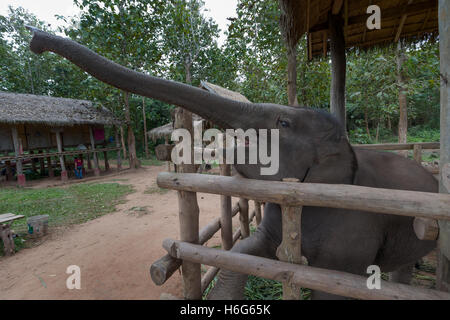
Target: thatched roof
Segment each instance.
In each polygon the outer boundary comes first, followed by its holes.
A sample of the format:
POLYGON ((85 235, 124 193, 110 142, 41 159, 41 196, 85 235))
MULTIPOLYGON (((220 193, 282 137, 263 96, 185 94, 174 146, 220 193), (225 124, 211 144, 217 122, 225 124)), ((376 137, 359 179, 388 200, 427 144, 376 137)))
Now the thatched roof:
POLYGON ((170 137, 173 131, 173 127, 172 123, 169 123, 164 125, 153 129, 148 132, 148 136, 155 142, 157 140, 161 138, 170 137))
POLYGON ((438 0, 310 0, 279 0, 282 10, 281 23, 288 39, 295 43, 308 31, 308 57, 326 54, 329 48, 329 15, 333 13, 341 16, 343 20, 346 47, 359 47, 366 48, 398 41, 398 39, 407 39, 411 40, 432 34, 436 35, 438 31, 438 0), (366 25, 367 20, 371 14, 365 13, 370 5, 378 5, 381 10, 381 29, 369 30, 366 25))
MULTIPOLYGON (((200 89, 201 88, 215 94, 217 94, 223 97, 237 101, 246 102, 250 102, 244 95, 210 83, 205 81, 201 81, 200 89)), ((166 137, 170 137, 173 131, 173 123, 169 123, 162 126, 153 129, 148 131, 148 135, 154 142, 158 139, 166 137)), ((197 115, 193 114, 193 121, 204 120, 197 115)))
POLYGON ((101 106, 95 107, 91 101, 62 98, 57 98, 46 96, 40 96, 28 94, 21 94, 4 92, 0 92, 0 123, 12 124, 17 123, 42 124, 52 126, 95 125, 106 125, 121 124, 110 111, 101 106))
POLYGON ((244 102, 250 102, 245 96, 240 93, 236 92, 230 90, 211 83, 205 81, 201 81, 201 85, 200 87, 212 93, 214 93, 226 98, 237 101, 244 102))

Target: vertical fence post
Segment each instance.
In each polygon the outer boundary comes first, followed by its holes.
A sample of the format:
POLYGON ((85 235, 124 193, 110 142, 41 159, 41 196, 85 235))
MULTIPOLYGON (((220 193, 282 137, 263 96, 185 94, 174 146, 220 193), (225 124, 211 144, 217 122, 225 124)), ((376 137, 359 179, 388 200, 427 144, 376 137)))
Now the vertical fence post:
MULTIPOLYGON (((221 195, 220 199, 221 203, 221 221, 220 219, 221 230, 222 246, 224 250, 229 250, 232 248, 233 244, 232 219, 231 197, 221 195)), ((223 176, 231 176, 231 169, 230 165, 224 164, 220 164, 220 174, 223 176)))
POLYGON ((419 144, 414 144, 414 150, 413 154, 414 156, 414 160, 417 161, 420 165, 422 162, 422 146, 419 144))
POLYGON ((262 220, 261 205, 261 203, 256 201, 254 202, 255 208, 255 214, 256 222, 257 226, 259 226, 262 220))
MULTIPOLYGON (((277 249, 276 257, 281 261, 297 264, 302 264, 301 245, 301 219, 302 207, 298 207, 282 206, 282 241, 280 245, 277 249)), ((291 283, 289 278, 286 282, 283 282, 283 300, 301 300, 301 288, 291 283)), ((288 182, 297 182, 300 180, 289 178, 282 180, 288 182)))
MULTIPOLYGON (((199 209, 196 192, 179 191, 178 194, 180 237, 181 241, 199 244, 199 209)), ((201 281, 201 265, 187 261, 182 261, 182 270, 184 289, 184 298, 188 300, 199 300, 202 298, 201 281)), ((175 114, 175 129, 183 128, 188 130, 193 138, 192 115, 189 111, 177 107, 175 114)), ((176 167, 179 173, 195 173, 195 167, 192 149, 191 152, 191 164, 184 163, 176 167)), ((191 145, 193 144, 191 139, 191 145)))
MULTIPOLYGON (((440 56, 441 91, 440 100, 441 105, 440 118, 440 179, 439 188, 441 193, 450 193, 450 100, 450 8, 450 4, 448 0, 439 0, 439 34, 440 56)), ((450 291, 450 222, 441 220, 439 223, 440 230, 439 237, 439 245, 437 273, 437 289, 445 291, 450 291)))
POLYGON ((248 199, 240 198, 239 201, 239 207, 240 209, 239 214, 239 218, 241 231, 241 235, 242 239, 249 237, 250 233, 249 220, 249 203, 248 199))

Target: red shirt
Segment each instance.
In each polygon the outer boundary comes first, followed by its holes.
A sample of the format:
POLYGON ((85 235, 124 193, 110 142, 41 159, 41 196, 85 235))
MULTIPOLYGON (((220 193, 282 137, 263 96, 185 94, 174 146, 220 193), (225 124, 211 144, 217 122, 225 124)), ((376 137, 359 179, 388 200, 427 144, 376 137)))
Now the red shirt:
POLYGON ((83 165, 83 161, 80 159, 75 159, 75 166, 78 167, 82 167, 83 165))

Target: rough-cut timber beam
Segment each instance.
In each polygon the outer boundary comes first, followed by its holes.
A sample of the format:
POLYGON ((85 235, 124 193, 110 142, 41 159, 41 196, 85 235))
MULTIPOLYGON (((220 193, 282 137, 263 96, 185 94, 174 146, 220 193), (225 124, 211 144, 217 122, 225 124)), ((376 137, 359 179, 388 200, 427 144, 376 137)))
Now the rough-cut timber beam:
POLYGON ((339 14, 341 10, 342 6, 344 2, 344 0, 335 0, 333 3, 332 10, 332 14, 335 15, 339 14))
MULTIPOLYGON (((446 194, 450 193, 450 2, 447 0, 439 0, 439 35, 440 57, 440 78, 441 76, 440 101, 441 106, 440 113, 440 141, 441 145, 440 152, 440 175, 439 190, 442 194, 446 194)), ((439 241, 438 263, 437 270, 437 288, 443 290, 450 291, 450 221, 439 221, 439 226, 440 230, 439 241)))
POLYGON ((295 183, 257 180, 232 177, 225 177, 209 175, 187 174, 179 174, 163 172, 158 175, 157 182, 158 186, 169 189, 182 190, 215 194, 221 194, 236 197, 244 197, 251 200, 270 202, 293 206, 314 206, 336 208, 341 208, 371 212, 391 214, 406 216, 415 216, 436 219, 450 220, 450 196, 445 194, 373 188, 350 185, 295 183))
POLYGON ((403 143, 381 144, 373 144, 369 145, 357 144, 351 146, 354 148, 359 148, 377 150, 413 150, 415 145, 420 145, 422 149, 439 149, 440 147, 440 143, 438 142, 427 142, 423 143, 403 143))
MULTIPOLYGON (((413 15, 421 13, 425 13, 427 10, 432 9, 437 7, 437 1, 434 0, 410 5, 404 11, 404 7, 398 7, 386 9, 381 8, 382 12, 382 22, 388 19, 393 19, 401 17, 404 14, 409 15, 413 15)), ((348 16, 348 25, 350 26, 361 23, 365 24, 369 15, 367 14, 356 16, 348 16)), ((323 23, 315 26, 311 28, 310 32, 316 32, 328 29, 328 23, 323 23)))
POLYGON ((450 294, 438 291, 389 282, 381 280, 381 290, 368 290, 366 283, 368 278, 348 273, 293 264, 249 255, 209 248, 169 239, 163 241, 163 247, 173 256, 179 259, 188 260, 196 263, 214 266, 219 268, 283 282, 289 280, 299 286, 326 292, 337 295, 360 299, 395 300, 410 300, 414 299, 423 300, 450 299, 450 294))

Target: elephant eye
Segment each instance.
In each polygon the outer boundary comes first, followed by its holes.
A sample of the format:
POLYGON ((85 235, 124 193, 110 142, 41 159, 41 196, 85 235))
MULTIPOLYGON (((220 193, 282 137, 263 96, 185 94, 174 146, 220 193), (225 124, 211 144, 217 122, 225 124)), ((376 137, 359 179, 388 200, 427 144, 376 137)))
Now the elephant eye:
POLYGON ((279 125, 280 123, 281 127, 286 128, 290 126, 289 122, 284 120, 279 120, 279 125))

